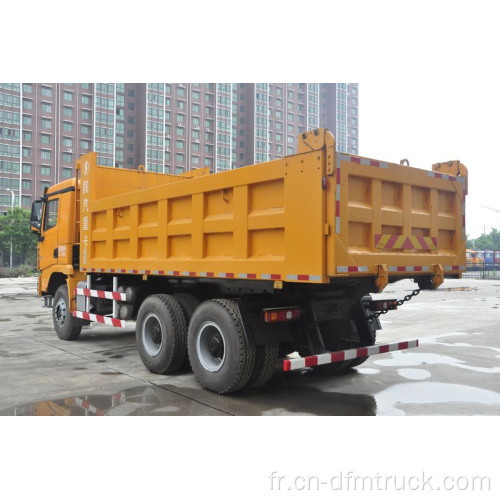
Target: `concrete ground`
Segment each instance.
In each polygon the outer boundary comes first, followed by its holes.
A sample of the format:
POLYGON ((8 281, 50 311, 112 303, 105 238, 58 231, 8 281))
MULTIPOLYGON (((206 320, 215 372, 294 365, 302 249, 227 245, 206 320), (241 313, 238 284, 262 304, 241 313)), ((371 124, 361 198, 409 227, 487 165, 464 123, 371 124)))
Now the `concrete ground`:
MULTIPOLYGON (((500 415, 500 281, 458 280, 446 281, 439 291, 422 292, 399 309, 382 317, 383 330, 378 333, 378 342, 420 338, 420 348, 374 356, 357 368, 341 376, 324 375, 310 369, 286 374, 278 370, 266 386, 227 396, 221 396, 202 389, 190 372, 166 376, 151 373, 144 368, 136 349, 134 329, 120 330, 95 324, 84 328, 78 342, 60 341, 53 330, 50 310, 41 308, 43 301, 36 294, 36 280, 28 278, 0 279, 0 415, 66 414, 71 415, 430 415, 500 415)), ((412 282, 404 281, 387 288, 382 295, 399 299, 415 288, 412 282)))

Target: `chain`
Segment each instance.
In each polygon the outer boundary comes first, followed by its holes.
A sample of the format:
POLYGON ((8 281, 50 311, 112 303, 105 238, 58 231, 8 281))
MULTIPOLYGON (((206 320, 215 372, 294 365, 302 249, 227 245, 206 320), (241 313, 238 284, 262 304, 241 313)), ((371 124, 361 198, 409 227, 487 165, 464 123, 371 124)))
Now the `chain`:
MULTIPOLYGON (((405 296, 404 298, 397 301, 397 305, 400 306, 404 305, 404 303, 410 301, 412 298, 420 293, 420 289, 415 289, 417 290, 412 291, 412 293, 405 296)), ((389 310, 390 309, 385 309, 381 311, 374 312, 373 317, 378 317, 382 314, 386 314, 389 310)))

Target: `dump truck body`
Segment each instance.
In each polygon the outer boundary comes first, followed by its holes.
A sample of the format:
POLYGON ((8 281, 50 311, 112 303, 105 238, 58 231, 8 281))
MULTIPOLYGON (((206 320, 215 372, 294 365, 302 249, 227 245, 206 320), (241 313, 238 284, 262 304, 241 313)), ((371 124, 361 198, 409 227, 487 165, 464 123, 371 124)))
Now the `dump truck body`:
POLYGON ((456 275, 465 269, 465 238, 464 215, 465 178, 337 153, 321 133, 323 142, 306 149, 307 139, 303 139, 301 153, 283 159, 218 174, 191 179, 97 167, 95 154, 82 158, 76 166, 81 173, 80 212, 83 223, 80 227, 80 267, 83 271, 92 270, 197 277, 231 278, 297 282, 329 283, 330 279, 351 276, 378 276, 386 266, 389 280, 425 275, 435 275, 441 267, 444 274, 456 275))
MULTIPOLYGON (((83 321, 96 321, 122 327, 126 320, 135 319, 141 358, 152 371, 164 372, 166 360, 155 351, 157 332, 168 328, 162 311, 183 311, 185 335, 178 341, 186 344, 187 328, 196 330, 189 358, 202 385, 218 392, 237 390, 242 383, 213 382, 226 369, 222 365, 210 376, 220 346, 232 342, 233 333, 224 333, 218 321, 202 319, 236 317, 253 361, 297 351, 305 357, 324 355, 319 361, 311 358, 304 366, 323 365, 331 352, 333 365, 347 367, 373 353, 391 350, 391 346, 362 350, 374 345, 379 313, 386 306, 371 301, 368 293, 382 290, 390 282, 413 277, 421 289, 439 287, 445 276, 458 277, 466 269, 465 224, 466 167, 457 162, 434 165, 431 171, 336 152, 334 136, 322 129, 300 135, 298 154, 278 160, 211 175, 205 168, 178 176, 168 175, 98 166, 95 152, 84 156, 77 163, 77 178, 46 191, 40 231, 40 294, 54 296, 55 326, 59 323, 62 338, 75 336, 83 321), (81 323, 64 323, 66 309, 81 323)), ((284 367, 302 366, 295 361, 284 367)), ((267 365, 254 370, 270 371, 267 365)), ((178 360, 166 368, 170 372, 178 360)))

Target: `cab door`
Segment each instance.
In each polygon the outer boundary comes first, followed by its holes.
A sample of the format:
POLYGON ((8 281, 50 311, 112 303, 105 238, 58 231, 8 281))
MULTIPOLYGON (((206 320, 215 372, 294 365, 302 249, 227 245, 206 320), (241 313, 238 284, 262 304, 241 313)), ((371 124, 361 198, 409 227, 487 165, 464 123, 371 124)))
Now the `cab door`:
POLYGON ((49 198, 45 203, 43 218, 41 226, 41 238, 39 256, 39 265, 41 270, 58 263, 58 223, 60 203, 59 198, 49 198))

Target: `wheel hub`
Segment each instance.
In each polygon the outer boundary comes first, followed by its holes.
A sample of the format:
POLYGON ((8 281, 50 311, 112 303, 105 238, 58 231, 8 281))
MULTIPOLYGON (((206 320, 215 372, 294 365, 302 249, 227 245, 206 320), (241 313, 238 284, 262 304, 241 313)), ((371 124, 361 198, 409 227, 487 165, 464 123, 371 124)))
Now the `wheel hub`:
POLYGON ((66 317, 66 306, 64 300, 60 300, 56 305, 54 309, 54 313, 55 319, 60 326, 64 325, 66 317))
POLYGON ((153 357, 159 354, 163 345, 163 333, 160 321, 157 315, 153 313, 149 313, 146 317, 143 322, 141 330, 142 343, 147 354, 153 357))
POLYGON ((224 346, 222 338, 219 332, 215 332, 211 337, 208 343, 208 350, 210 354, 214 357, 218 358, 222 357, 224 349, 224 346))
POLYGON ((219 326, 215 323, 211 321, 207 321, 201 325, 197 333, 196 346, 198 360, 199 360, 204 369, 210 372, 216 372, 224 366, 226 355, 225 342, 223 333, 219 326))
POLYGON ((151 336, 151 340, 152 340, 154 344, 160 344, 161 342, 161 330, 158 325, 156 325, 152 327, 151 336))

